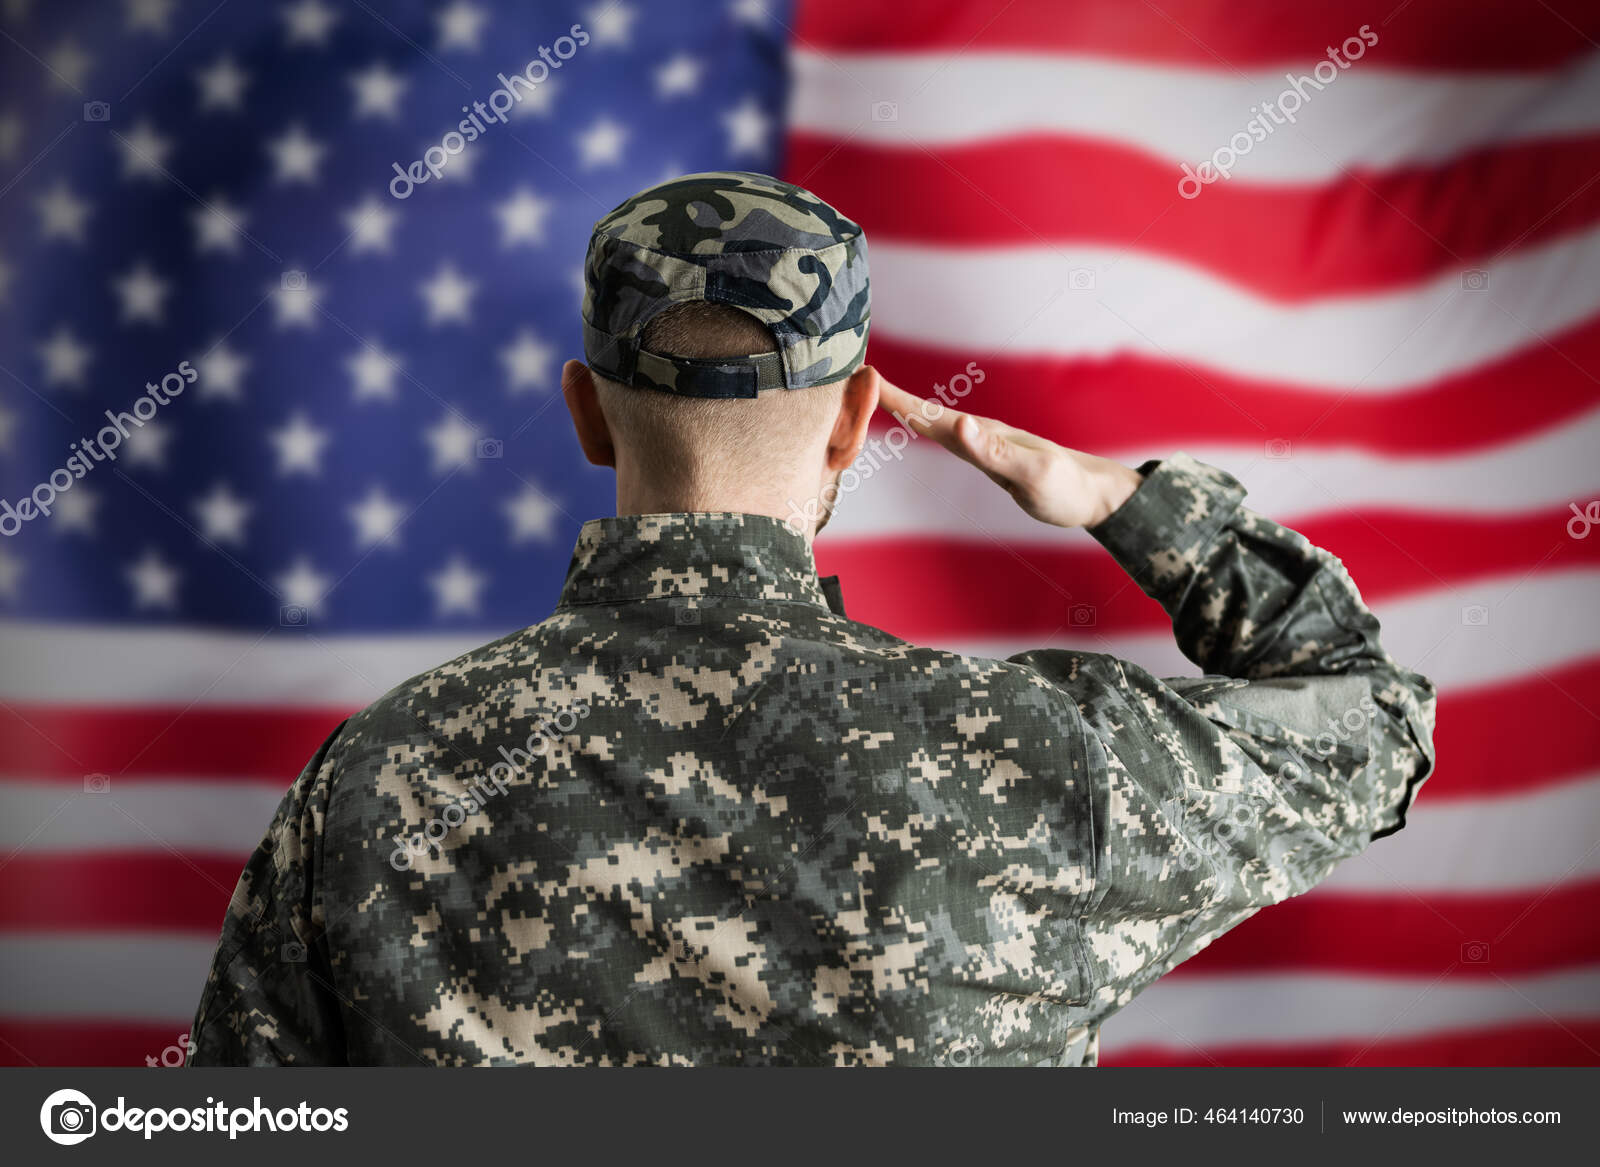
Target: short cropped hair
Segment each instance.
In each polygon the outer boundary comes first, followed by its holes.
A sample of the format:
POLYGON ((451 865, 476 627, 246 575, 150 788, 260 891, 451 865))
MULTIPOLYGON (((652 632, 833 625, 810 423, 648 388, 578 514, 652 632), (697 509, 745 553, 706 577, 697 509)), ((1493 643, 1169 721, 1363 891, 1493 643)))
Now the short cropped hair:
MULTIPOLYGON (((801 389, 770 389, 753 398, 721 399, 682 397, 656 390, 623 385, 595 374, 600 403, 620 458, 632 458, 641 477, 681 498, 713 500, 730 485, 787 481, 810 450, 826 439, 842 402, 844 382, 801 389)), ((735 306, 697 301, 677 305, 658 314, 646 326, 641 340, 644 349, 664 355, 700 359, 753 355, 778 351, 774 336, 763 323, 735 306)), ((715 502, 700 506, 691 502, 688 509, 709 509, 715 502)))

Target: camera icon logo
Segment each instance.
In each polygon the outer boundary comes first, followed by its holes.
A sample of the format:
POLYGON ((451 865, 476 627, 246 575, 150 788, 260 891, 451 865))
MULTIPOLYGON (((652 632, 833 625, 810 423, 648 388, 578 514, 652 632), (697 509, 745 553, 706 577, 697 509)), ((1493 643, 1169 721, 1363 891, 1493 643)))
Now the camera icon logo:
POLYGON ((700 612, 698 608, 681 607, 675 610, 675 623, 680 626, 696 626, 700 624, 700 612))
POLYGON ((476 457, 481 460, 495 460, 503 458, 504 443, 502 439, 494 438, 484 438, 478 440, 476 444, 476 457))
POLYGON ((873 103, 871 107, 871 117, 874 122, 893 122, 898 120, 898 104, 887 101, 879 101, 873 103))
POLYGON ((85 774, 83 788, 85 793, 92 794, 104 794, 109 793, 111 784, 110 776, 104 773, 97 773, 85 774))
POLYGON ((305 291, 307 287, 307 274, 301 270, 285 270, 281 276, 281 287, 283 291, 294 292, 305 291))
POLYGON ((951 1046, 944 1054, 942 1059, 945 1065, 952 1068, 970 1068, 974 1063, 975 1056, 981 1051, 981 1044, 976 1040, 967 1036, 951 1046))
POLYGON ((1489 285, 1489 272, 1479 269, 1470 269, 1462 273, 1461 280, 1461 285, 1464 290, 1474 291, 1487 289, 1489 285))
POLYGON ((95 1134, 97 1127, 97 1107, 87 1096, 77 1090, 63 1089, 54 1092, 45 1099, 40 1112, 40 1123, 45 1134, 51 1141, 61 1145, 76 1145, 95 1134))
POLYGON ((280 957, 284 962, 293 963, 304 963, 306 959, 306 946, 298 941, 288 941, 281 946, 280 957))
POLYGON ((1461 944, 1460 957, 1462 963, 1477 964, 1488 963, 1490 958, 1490 946, 1487 942, 1479 941, 1469 941, 1461 944))
POLYGON ((1069 611, 1069 624, 1074 627, 1091 627, 1097 625, 1097 610, 1093 605, 1085 604, 1072 605, 1069 611))
POLYGON ((1096 274, 1092 268, 1072 268, 1068 274, 1068 286, 1070 290, 1079 291, 1094 290, 1096 286, 1096 274))
POLYGON ((1484 605, 1466 605, 1461 610, 1462 625, 1472 627, 1483 627, 1489 623, 1489 611, 1484 605))
POLYGON ((1267 460, 1282 461, 1291 459, 1291 442, 1286 439, 1269 439, 1264 444, 1264 456, 1267 460))
POLYGON ((106 122, 110 120, 111 112, 110 103, 102 101, 90 101, 83 104, 83 120, 87 122, 106 122))
POLYGON ((280 625, 286 627, 303 627, 307 625, 309 613, 303 605, 281 605, 279 616, 280 625))

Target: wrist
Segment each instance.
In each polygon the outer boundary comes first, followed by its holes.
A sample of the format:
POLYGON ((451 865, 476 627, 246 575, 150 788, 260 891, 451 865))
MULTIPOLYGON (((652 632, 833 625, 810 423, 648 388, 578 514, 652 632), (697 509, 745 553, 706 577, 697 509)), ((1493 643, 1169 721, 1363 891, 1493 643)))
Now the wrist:
POLYGON ((1143 482, 1144 478, 1137 470, 1109 459, 1099 458, 1097 462, 1097 490, 1099 501, 1094 519, 1085 526, 1096 526, 1108 519, 1130 498, 1143 482))

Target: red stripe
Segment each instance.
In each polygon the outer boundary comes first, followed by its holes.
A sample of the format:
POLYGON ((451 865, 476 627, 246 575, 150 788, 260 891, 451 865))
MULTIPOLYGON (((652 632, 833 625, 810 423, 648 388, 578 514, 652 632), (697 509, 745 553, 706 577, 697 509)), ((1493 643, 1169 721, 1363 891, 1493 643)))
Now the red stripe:
MULTIPOLYGON (((874 333, 868 350, 871 361, 889 380, 915 393, 931 395, 973 360, 986 376, 961 403, 962 408, 1092 451, 1142 450, 1157 455, 1191 444, 1239 442, 1254 445, 1281 438, 1303 447, 1344 447, 1402 456, 1456 453, 1504 442, 1569 421, 1600 404, 1600 385, 1586 370, 1600 367, 1600 319, 1599 315, 1563 333, 1530 340, 1526 348, 1457 375, 1401 393, 1372 394, 1292 388, 1137 355, 1095 360, 957 350, 941 351, 874 333)), ((893 424, 881 411, 874 424, 879 430, 893 424)))
MULTIPOLYGON (((1433 978, 1448 973, 1451 980, 1489 980, 1600 962, 1600 921, 1591 910, 1600 892, 1600 879, 1539 891, 1504 894, 1359 896, 1319 891, 1268 908, 1225 935, 1169 975, 1177 977, 1242 972, 1287 972, 1340 973, 1433 978)), ((1387 843, 1377 845, 1379 861, 1387 843)), ((1403 833, 1394 846, 1405 846, 1403 833)))
POLYGON ((969 247, 1097 245, 1173 257, 1281 302, 1384 289, 1463 269, 1513 247, 1526 247, 1600 221, 1600 136, 1526 143, 1478 151, 1446 165, 1377 172, 1353 171, 1322 184, 1289 186, 1217 181, 1191 200, 1178 194, 1179 164, 1126 147, 1081 139, 1032 135, 976 144, 913 148, 842 143, 800 132, 789 137, 786 176, 851 214, 873 240, 969 247))
POLYGON ((96 771, 114 776, 126 771, 165 777, 257 781, 286 788, 349 711, 198 707, 115 708, 86 706, 74 707, 14 703, 0 706, 0 766, 6 774, 29 779, 52 777, 75 782, 96 771))
MULTIPOLYGON (((1161 630, 1169 625, 1165 614, 1133 585, 1121 568, 1100 549, 1043 544, 998 546, 979 535, 972 537, 875 537, 871 540, 823 539, 816 546, 819 571, 840 575, 850 617, 885 629, 914 642, 1038 637, 1042 640, 1064 630, 1088 631, 1078 608, 1092 605, 1092 637, 1161 630), (1005 595, 1005 605, 975 605, 973 595, 1005 595), (908 587, 906 581, 920 581, 931 586, 908 587)), ((1563 529, 1571 512, 1551 511, 1501 518, 1367 511, 1313 517, 1296 526, 1309 540, 1341 557, 1369 602, 1389 600, 1504 573, 1591 567, 1600 561, 1600 539, 1571 540, 1563 529)))
MULTIPOLYGON (((1428 799, 1490 795, 1528 789, 1588 772, 1600 757, 1600 722, 1585 711, 1600 707, 1600 660, 1587 660, 1459 694, 1445 692, 1439 703, 1437 737, 1450 762, 1428 785, 1428 799), (1524 733, 1504 733, 1505 725, 1522 726, 1524 733)), ((141 763, 136 773, 214 781, 230 781, 234 768, 247 767, 263 755, 280 754, 281 772, 264 780, 283 788, 323 741, 321 731, 302 732, 297 742, 289 725, 276 732, 259 724, 271 715, 257 717, 256 737, 231 737, 232 754, 158 757, 153 768, 141 763)), ((87 755, 99 740, 95 729, 102 717, 111 726, 127 723, 128 711, 85 708, 68 711, 23 710, 30 719, 53 717, 58 726, 71 722, 75 749, 87 755)), ((56 751, 26 756, 9 755, 11 776, 31 780, 53 777, 72 784, 83 775, 56 751)), ((237 711, 199 709, 185 715, 194 742, 230 740, 237 711)), ((846 597, 853 617, 867 620, 860 607, 872 578, 866 571, 848 571, 846 597)), ((882 623, 896 624, 898 612, 915 594, 882 594, 875 603, 896 606, 877 613, 882 623)), ((836 554, 824 548, 819 556, 827 572, 837 567, 836 554)), ((1039 635, 1039 643, 1064 640, 1071 626, 1064 623, 1062 636, 1039 635)), ((1006 583, 1012 595, 1021 584, 1013 579, 1006 583)), ((992 580, 999 569, 991 565, 985 578, 992 580)))
POLYGON ((1600 10, 1586 0, 1551 0, 1535 5, 1477 3, 1464 5, 1455 0, 1413 0, 1389 12, 1355 0, 1320 0, 1315 4, 1250 6, 1222 0, 1163 0, 1159 7, 1116 0, 1069 4, 1054 0, 1011 0, 1005 4, 975 5, 966 0, 920 0, 912 17, 898 0, 801 0, 796 15, 796 41, 802 48, 832 51, 1007 51, 1083 53, 1214 68, 1285 65, 1315 62, 1367 24, 1379 38, 1369 58, 1386 66, 1468 69, 1533 68, 1557 64, 1584 53, 1600 38, 1600 10))
POLYGON ((189 1029, 189 1020, 155 1023, 73 1017, 69 1018, 0 1018, 0 1066, 147 1066, 146 1058, 161 1059, 168 1047, 177 1046, 179 1037, 189 1029))
POLYGON ((214 936, 220 932, 227 906, 248 856, 176 855, 165 853, 17 853, 0 867, 0 929, 78 932, 99 929, 123 931, 194 931, 214 936))
POLYGON ((1119 1050, 1115 1043, 1115 1017, 1103 1030, 1101 1064, 1105 1066, 1503 1066, 1576 1066, 1600 1063, 1600 1023, 1584 1020, 1527 1023, 1405 1038, 1372 1039, 1358 1036, 1339 1042, 1281 1045, 1244 1045, 1207 1048, 1204 1053, 1188 1047, 1131 1046, 1119 1050))

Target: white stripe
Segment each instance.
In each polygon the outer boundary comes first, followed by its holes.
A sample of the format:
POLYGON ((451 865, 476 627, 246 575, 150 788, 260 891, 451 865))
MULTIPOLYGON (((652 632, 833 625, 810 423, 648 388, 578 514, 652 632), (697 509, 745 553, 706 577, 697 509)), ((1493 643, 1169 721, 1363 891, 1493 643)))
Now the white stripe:
MULTIPOLYGON (((1288 85, 1284 67, 1241 74, 1231 70, 1148 64, 1081 55, 972 52, 953 54, 822 54, 801 50, 791 53, 795 76, 789 117, 795 130, 888 148, 936 147, 1044 133, 1111 142, 1172 162, 1176 184, 1179 162, 1198 164, 1244 132, 1264 101, 1275 102, 1288 85), (892 120, 874 112, 882 101, 896 106, 892 120)), ((1272 126, 1240 156, 1230 182, 1306 183, 1330 180, 1349 168, 1377 170, 1442 162, 1483 147, 1582 134, 1600 128, 1600 55, 1593 54, 1556 73, 1397 71, 1384 68, 1381 42, 1321 91, 1305 85, 1307 99, 1288 125, 1261 113, 1272 126)), ((1313 58, 1292 69, 1298 78, 1316 66, 1313 58)))
POLYGON ((1363 1038, 1386 1041, 1520 1023, 1540 1024, 1600 1018, 1600 969, 1587 968, 1576 971, 1511 979, 1380 978, 1345 975, 1265 975, 1189 976, 1161 979, 1103 1027, 1103 1051, 1152 1046, 1181 1050, 1261 1044, 1285 1046, 1363 1038))
MULTIPOLYGON (((1341 865, 1311 896, 1328 892, 1377 896, 1492 893, 1540 889, 1600 875, 1600 777, 1505 796, 1442 801, 1429 800, 1426 789, 1408 817, 1407 827, 1394 841, 1380 840, 1360 856, 1341 865)), ((1440 765, 1449 770, 1448 749, 1440 765)))
POLYGON ((188 1029, 202 992, 218 937, 125 933, 62 934, 50 933, 10 933, 0 947, 0 984, 6 985, 4 1012, 19 1017, 95 1018, 145 1022, 173 1021, 181 1032, 188 1029))
POLYGON ((950 353, 957 364, 989 355, 1100 359, 1127 354, 1195 366, 1270 383, 1275 388, 1307 388, 1376 396, 1425 385, 1519 351, 1558 342, 1558 333, 1600 312, 1600 228, 1591 228, 1512 252, 1488 266, 1488 287, 1468 291, 1462 270, 1450 270, 1396 291, 1333 296, 1292 304, 1276 302, 1180 260, 1123 248, 1036 245, 977 249, 875 243, 872 256, 873 330, 877 337, 950 353))
POLYGON ((332 636, 237 634, 154 628, 82 625, 36 625, 0 621, 0 642, 9 668, 0 671, 0 699, 31 703, 162 705, 176 702, 204 707, 237 704, 298 708, 358 709, 402 681, 505 634, 506 629, 452 635, 332 636))
MULTIPOLYGON (((1551 545, 1564 538, 1569 504, 1600 498, 1600 408, 1581 417, 1529 437, 1484 449, 1429 457, 1385 455, 1347 449, 1268 445, 1274 434, 1248 445, 1184 445, 1199 460, 1230 471, 1249 491, 1247 506, 1296 529, 1319 517, 1362 508, 1435 513, 1467 518, 1552 509, 1563 513, 1551 526, 1551 545)), ((879 433, 857 461, 860 488, 842 495, 834 518, 818 543, 823 549, 848 540, 930 536, 985 542, 999 540, 1019 546, 1047 543, 1090 547, 1094 542, 1084 531, 1050 526, 1030 518, 983 474, 928 440, 916 437, 894 454, 879 433)), ((1133 467, 1173 451, 1146 448, 1097 451, 1133 467)))
MULTIPOLYGON (((1586 617, 1600 588, 1600 569, 1583 569, 1487 578, 1450 590, 1428 591, 1373 606, 1381 622, 1383 643, 1393 658, 1431 678, 1442 692, 1454 693, 1535 675, 1600 654, 1600 622, 1586 617), (1487 624, 1467 624, 1467 607, 1487 608, 1487 624)), ((1159 676, 1196 675, 1197 669, 1182 656, 1169 633, 1106 636, 1089 627, 1064 629, 1047 644, 1006 641, 935 640, 940 648, 995 660, 1040 647, 1071 648, 1112 655, 1138 664, 1159 676)), ((1552 701, 1569 700, 1552 687, 1552 701)))
POLYGON ((293 775, 273 784, 223 778, 174 781, 112 777, 105 793, 92 793, 57 782, 6 779, 0 786, 0 801, 6 812, 0 819, 0 854, 69 852, 101 849, 166 854, 173 852, 247 855, 261 839, 293 775))
MULTIPOLYGON (((1512 796, 1436 801, 1424 796, 1412 812, 1399 845, 1383 842, 1343 865, 1318 891, 1377 896, 1488 893, 1544 888, 1600 875, 1600 776, 1587 778, 1512 796)), ((5 781, 0 792, 7 813, 0 821, 0 852, 46 854, 104 849, 165 855, 171 851, 238 855, 240 863, 258 845, 283 791, 267 785, 226 782, 137 782, 116 778, 109 794, 74 793, 57 783, 5 781)))
MULTIPOLYGON (((400 682, 502 633, 488 631, 460 638, 292 638, 269 644, 252 635, 185 633, 77 626, 0 625, 0 633, 29 667, 0 672, 0 700, 74 704, 114 703, 125 705, 185 703, 203 707, 235 704, 356 709, 400 682)), ((1600 653, 1600 622, 1573 616, 1591 611, 1600 583, 1600 569, 1566 569, 1490 577, 1376 604, 1388 649, 1397 660, 1430 676, 1442 689, 1462 690, 1548 671, 1600 653), (1485 607, 1488 624, 1468 624, 1466 607, 1485 607)), ((1091 627, 1065 629, 1046 643, 929 639, 938 647, 994 659, 1042 647, 1073 648, 1119 656, 1165 676, 1195 674, 1166 631, 1108 637, 1091 627)))

